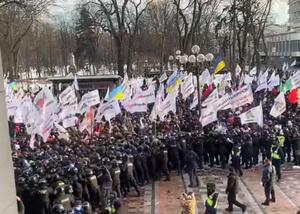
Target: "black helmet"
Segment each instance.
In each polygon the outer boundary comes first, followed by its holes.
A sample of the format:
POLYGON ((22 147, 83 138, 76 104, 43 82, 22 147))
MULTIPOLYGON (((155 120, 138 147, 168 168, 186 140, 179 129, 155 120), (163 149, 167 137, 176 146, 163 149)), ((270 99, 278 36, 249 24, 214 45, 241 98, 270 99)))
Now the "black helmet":
POLYGON ((38 182, 39 177, 35 175, 31 176, 33 177, 30 177, 29 181, 29 185, 31 186, 35 186, 39 183, 38 182))
POLYGON ((112 167, 117 167, 118 165, 118 163, 116 159, 114 159, 111 161, 112 167))
POLYGON ((73 187, 71 185, 67 185, 65 188, 65 193, 68 194, 72 194, 73 192, 73 187))
POLYGON ((63 205, 61 204, 54 204, 53 208, 52 209, 54 213, 61 214, 66 212, 63 205))
POLYGON ((110 163, 110 159, 107 157, 105 157, 105 159, 104 157, 102 161, 104 165, 109 164, 110 163))
POLYGON ((18 186, 19 185, 22 185, 26 183, 26 179, 23 177, 19 177, 17 181, 18 186))
POLYGON ((92 176, 94 173, 92 169, 87 169, 86 172, 87 177, 88 176, 92 176))
POLYGON ((47 180, 45 178, 41 178, 43 179, 39 180, 39 186, 42 187, 46 187, 47 185, 47 180))
POLYGON ((64 187, 63 186, 59 186, 55 189, 56 191, 56 193, 63 193, 64 191, 64 187))

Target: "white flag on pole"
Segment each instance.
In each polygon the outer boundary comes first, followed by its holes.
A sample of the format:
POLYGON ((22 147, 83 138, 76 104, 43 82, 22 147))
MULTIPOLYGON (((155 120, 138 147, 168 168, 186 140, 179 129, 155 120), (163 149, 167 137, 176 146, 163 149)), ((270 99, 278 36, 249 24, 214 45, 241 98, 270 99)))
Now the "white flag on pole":
POLYGON ((268 88, 270 91, 275 87, 280 85, 280 80, 279 75, 275 75, 275 72, 273 72, 268 82, 268 88))
POLYGON ((276 118, 277 117, 279 116, 286 111, 286 102, 285 98, 284 93, 280 93, 276 98, 274 101, 274 104, 270 112, 270 115, 276 118))
POLYGON ((242 70, 240 66, 239 65, 238 63, 235 69, 235 72, 236 76, 240 76, 240 74, 242 70))
POLYGON ((193 96, 193 100, 190 106, 190 110, 192 110, 196 108, 198 104, 198 94, 197 93, 199 92, 195 91, 193 96))
POLYGON ((60 103, 64 105, 70 103, 77 102, 77 99, 74 88, 70 86, 69 86, 59 95, 59 99, 60 103))
POLYGON ((247 74, 245 76, 244 83, 248 85, 252 85, 253 79, 254 81, 254 76, 251 76, 247 74))
POLYGON ((115 117, 122 112, 121 111, 118 101, 116 101, 112 100, 112 101, 105 103, 99 106, 97 113, 95 117, 96 121, 100 122, 103 116, 105 116, 104 117, 106 121, 110 121, 111 119, 115 117))
POLYGON ((296 58, 291 64, 290 67, 292 67, 296 66, 297 60, 296 62, 296 58))
POLYGON ((79 89, 79 87, 77 77, 75 73, 74 80, 72 85, 74 88, 74 89, 78 91, 79 89))
POLYGON ((170 112, 176 113, 176 98, 178 93, 178 89, 177 89, 172 92, 173 93, 168 94, 168 95, 161 104, 161 105, 158 106, 158 115, 162 121, 163 119, 164 121, 164 117, 170 112))
POLYGON ((211 105, 206 108, 202 108, 201 110, 201 114, 200 121, 202 125, 202 127, 204 127, 216 121, 217 121, 217 113, 215 105, 211 105))
POLYGON ((251 109, 244 113, 243 113, 240 115, 239 116, 241 120, 242 125, 252 123, 256 123, 261 127, 263 127, 263 114, 262 105, 260 102, 260 105, 251 109))
POLYGON ((181 86, 181 92, 184 100, 186 100, 190 95, 194 93, 195 90, 193 82, 193 77, 191 72, 184 80, 183 84, 181 86))
POLYGON ((29 144, 29 147, 32 149, 36 148, 35 147, 34 143, 35 145, 35 134, 31 135, 31 136, 29 144))
POLYGON ((245 86, 243 87, 237 91, 233 92, 230 99, 231 99, 231 104, 233 109, 237 108, 246 104, 252 103, 254 99, 253 96, 252 90, 250 86, 245 86))
POLYGON ((255 67, 251 69, 249 73, 251 77, 252 76, 253 76, 257 74, 257 68, 255 67))
POLYGON ((86 113, 84 112, 88 111, 91 106, 94 106, 100 103, 100 99, 98 90, 93 90, 95 91, 91 91, 83 95, 79 104, 79 111, 82 113, 86 113))
POLYGON ((36 96, 33 103, 39 112, 42 113, 43 116, 42 116, 45 121, 48 117, 49 117, 54 113, 58 111, 58 108, 57 103, 49 89, 46 87, 42 89, 36 96))
POLYGON ((109 98, 110 90, 108 86, 107 90, 104 100, 107 101, 109 101, 109 98))
POLYGON ((63 122, 63 127, 66 128, 77 126, 76 125, 78 121, 78 118, 75 116, 69 116, 71 117, 67 117, 63 119, 62 124, 63 122))
POLYGON ((217 102, 219 98, 218 95, 218 90, 216 89, 214 89, 211 93, 204 101, 203 103, 202 101, 202 105, 201 103, 202 107, 204 107, 210 105, 211 105, 217 102))
POLYGON ((255 92, 261 91, 262 90, 268 88, 268 79, 267 81, 268 73, 268 68, 265 72, 260 74, 258 78, 258 86, 255 92))
POLYGON ((160 84, 161 83, 168 79, 168 77, 166 73, 167 72, 164 72, 159 79, 160 84))
POLYGON ((38 134, 42 137, 43 141, 43 142, 47 142, 47 140, 50 134, 53 127, 53 125, 55 121, 53 117, 51 115, 49 118, 43 121, 39 128, 38 134))
POLYGON ((164 85, 162 84, 160 84, 159 89, 156 96, 155 102, 150 115, 149 118, 152 121, 156 121, 158 115, 159 109, 159 105, 160 107, 164 99, 164 85))
POLYGON ((200 79, 201 83, 209 85, 213 82, 211 81, 213 81, 210 73, 208 69, 205 69, 202 73, 200 77, 200 79))
POLYGON ((217 103, 217 107, 218 111, 225 110, 232 108, 231 102, 231 98, 230 98, 229 94, 226 94, 223 96, 219 99, 218 99, 217 103))
POLYGON ((123 102, 123 105, 126 111, 132 113, 143 112, 147 112, 147 104, 145 103, 139 102, 139 100, 135 99, 131 99, 133 100, 129 100, 125 102, 123 102))
POLYGON ((155 87, 154 85, 150 85, 148 89, 144 91, 140 90, 142 91, 137 92, 134 96, 132 100, 135 100, 136 103, 139 103, 150 104, 155 102, 155 87))
POLYGON ((300 71, 297 71, 291 78, 293 83, 293 87, 295 88, 299 88, 300 86, 300 71))

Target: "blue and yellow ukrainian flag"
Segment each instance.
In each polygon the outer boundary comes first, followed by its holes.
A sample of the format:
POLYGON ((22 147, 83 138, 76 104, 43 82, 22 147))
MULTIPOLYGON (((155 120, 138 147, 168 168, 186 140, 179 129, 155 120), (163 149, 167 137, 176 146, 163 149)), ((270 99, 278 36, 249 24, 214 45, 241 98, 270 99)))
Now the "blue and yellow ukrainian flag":
POLYGON ((176 75, 173 75, 168 79, 166 89, 167 93, 172 93, 176 87, 177 87, 181 84, 182 84, 181 74, 178 71, 176 75))
POLYGON ((117 101, 122 100, 126 99, 125 98, 125 94, 124 93, 125 89, 125 85, 122 84, 120 85, 111 91, 109 95, 109 100, 113 100, 113 99, 117 101))
POLYGON ((217 74, 224 69, 226 65, 225 62, 221 56, 220 56, 216 58, 214 66, 211 71, 211 74, 215 75, 217 74))
POLYGON ((14 82, 12 82, 8 85, 10 86, 12 90, 17 91, 18 89, 17 84, 14 80, 14 82))

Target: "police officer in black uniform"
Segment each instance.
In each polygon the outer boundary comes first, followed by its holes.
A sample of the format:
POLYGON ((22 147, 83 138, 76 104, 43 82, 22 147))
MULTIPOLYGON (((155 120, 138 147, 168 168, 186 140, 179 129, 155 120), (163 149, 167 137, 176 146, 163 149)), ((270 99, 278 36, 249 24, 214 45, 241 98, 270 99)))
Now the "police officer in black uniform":
POLYGON ((121 172, 116 159, 113 159, 111 162, 111 175, 113 182, 112 189, 117 193, 117 197, 121 198, 120 182, 120 174, 121 172))
POLYGON ((199 159, 197 154, 193 151, 191 146, 189 146, 186 155, 186 169, 188 173, 190 182, 189 187, 198 187, 199 185, 199 180, 197 174, 198 163, 199 159), (196 185, 194 185, 194 180, 196 183, 196 185))
POLYGON ((160 171, 165 174, 166 178, 165 181, 170 181, 170 175, 168 167, 168 152, 166 146, 163 144, 161 144, 160 149, 159 157, 160 171))

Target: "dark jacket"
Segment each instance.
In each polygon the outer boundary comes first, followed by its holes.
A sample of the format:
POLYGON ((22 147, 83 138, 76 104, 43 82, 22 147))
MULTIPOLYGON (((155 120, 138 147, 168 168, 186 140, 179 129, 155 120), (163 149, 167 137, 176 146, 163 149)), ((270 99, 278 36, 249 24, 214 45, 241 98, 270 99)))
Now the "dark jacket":
POLYGON ((226 189, 226 193, 232 193, 236 194, 238 193, 239 185, 238 176, 235 174, 237 173, 231 172, 230 173, 228 176, 228 180, 226 189))
POLYGON ((263 186, 268 185, 273 185, 275 182, 276 174, 275 167, 272 165, 265 165, 262 172, 262 179, 261 179, 263 186))
POLYGON ((191 171, 197 169, 198 165, 197 162, 199 161, 199 157, 198 156, 194 151, 190 150, 187 152, 186 163, 186 169, 187 171, 191 171))

